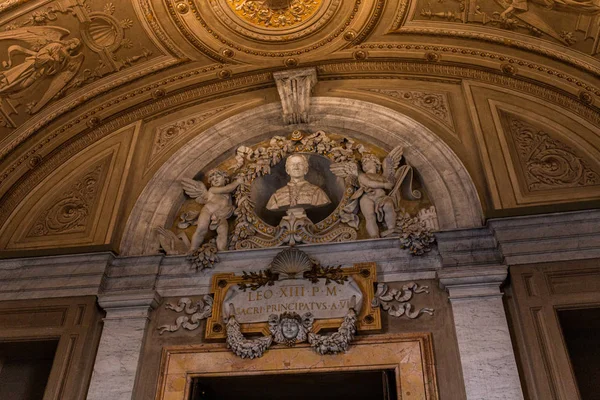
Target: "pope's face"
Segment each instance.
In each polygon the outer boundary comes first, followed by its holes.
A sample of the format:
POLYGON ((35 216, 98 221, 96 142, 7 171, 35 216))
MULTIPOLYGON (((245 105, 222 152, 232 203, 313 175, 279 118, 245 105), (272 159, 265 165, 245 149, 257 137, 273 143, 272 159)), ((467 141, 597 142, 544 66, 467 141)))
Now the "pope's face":
POLYGON ((307 167, 304 160, 299 157, 295 157, 291 156, 286 163, 286 171, 288 175, 294 178, 299 178, 304 177, 307 173, 307 167))
POLYGON ((283 336, 287 339, 293 339, 297 337, 299 331, 299 327, 296 321, 290 319, 286 319, 282 321, 281 327, 283 336))

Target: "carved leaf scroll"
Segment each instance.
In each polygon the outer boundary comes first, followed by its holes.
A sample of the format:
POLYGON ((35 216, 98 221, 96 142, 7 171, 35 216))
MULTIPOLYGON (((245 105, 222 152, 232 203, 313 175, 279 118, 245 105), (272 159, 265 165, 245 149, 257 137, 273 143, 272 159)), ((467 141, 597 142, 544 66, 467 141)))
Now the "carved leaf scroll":
POLYGON ((152 148, 148 163, 148 165, 152 165, 163 155, 184 135, 188 132, 201 124, 206 120, 217 115, 226 110, 236 105, 234 104, 227 105, 198 113, 181 120, 160 126, 155 130, 152 148))
POLYGON ((432 308, 423 308, 415 311, 413 306, 410 302, 415 294, 425 293, 429 293, 428 286, 421 286, 415 282, 411 282, 398 289, 390 288, 384 283, 379 283, 372 303, 372 307, 380 307, 392 317, 400 317, 405 316, 411 319, 415 319, 424 313, 433 315, 434 311, 432 308))
POLYGON ((517 150, 518 157, 522 167, 528 189, 534 191, 558 188, 567 188, 598 185, 600 181, 600 174, 571 147, 559 140, 552 137, 547 133, 526 122, 520 120, 511 115, 506 114, 509 129, 517 150))
POLYGON ((55 200, 53 205, 45 210, 37 219, 32 228, 28 232, 27 237, 39 237, 56 234, 85 232, 89 219, 95 209, 103 183, 103 179, 109 164, 110 159, 104 159, 101 163, 97 164, 90 169, 78 178, 74 183, 69 186, 62 196, 55 200))
POLYGON ((435 93, 415 91, 383 89, 369 88, 371 89, 361 89, 363 90, 388 96, 410 104, 426 112, 442 122, 449 127, 453 129, 454 125, 448 98, 445 93, 435 93))
POLYGON ((158 329, 161 335, 166 332, 175 332, 182 328, 192 331, 198 328, 201 320, 208 318, 212 315, 213 298, 209 295, 204 295, 203 300, 199 300, 195 303, 189 298, 181 298, 176 305, 169 303, 166 305, 166 309, 179 313, 184 312, 186 315, 181 316, 176 319, 175 324, 162 325, 158 329))

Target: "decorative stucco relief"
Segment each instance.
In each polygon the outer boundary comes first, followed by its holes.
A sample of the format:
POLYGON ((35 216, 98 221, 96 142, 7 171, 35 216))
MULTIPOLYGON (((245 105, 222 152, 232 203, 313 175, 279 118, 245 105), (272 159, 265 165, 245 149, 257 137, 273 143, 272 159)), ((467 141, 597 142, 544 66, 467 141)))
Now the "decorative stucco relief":
POLYGON ((186 315, 178 316, 174 324, 163 325, 158 328, 161 335, 167 332, 175 332, 182 328, 192 331, 198 328, 202 320, 209 318, 212 314, 213 298, 209 295, 205 295, 202 300, 198 300, 195 302, 189 298, 181 298, 176 305, 171 303, 167 303, 165 309, 174 311, 176 313, 183 313, 186 315))
POLYGON ((228 348, 235 354, 244 359, 260 358, 275 343, 291 348, 306 342, 320 355, 344 353, 348 351, 358 331, 365 333, 381 329, 381 308, 393 317, 419 318, 423 313, 433 315, 433 308, 423 308, 416 311, 410 302, 415 294, 428 293, 428 288, 412 281, 398 289, 389 289, 387 285, 382 283, 377 284, 377 293, 373 289, 376 279, 376 265, 372 263, 354 264, 352 268, 344 268, 340 266, 324 266, 304 252, 294 247, 289 247, 276 255, 267 269, 242 274, 224 273, 212 275, 211 295, 205 295, 202 300, 195 301, 189 298, 181 298, 177 305, 168 303, 165 308, 185 315, 178 317, 175 324, 162 325, 157 328, 161 335, 166 332, 176 332, 183 328, 190 331, 198 329, 202 320, 207 319, 205 330, 205 339, 225 339, 228 348), (321 334, 323 330, 332 328, 337 330, 330 334, 321 334), (259 337, 248 337, 251 333, 263 335, 259 337))
POLYGON ((550 134, 511 114, 504 113, 510 134, 514 141, 525 178, 528 189, 532 191, 574 187, 593 186, 600 184, 600 174, 570 146, 559 140, 550 136, 550 134))
POLYGON ((414 15, 413 20, 428 19, 462 23, 480 24, 511 31, 527 33, 537 37, 549 37, 566 46, 570 46, 593 55, 597 55, 600 49, 598 44, 600 32, 598 26, 600 19, 600 5, 590 0, 565 1, 561 0, 531 1, 524 0, 508 1, 503 0, 487 1, 470 0, 459 1, 451 5, 443 4, 419 3, 419 15, 414 15))
POLYGON ((159 158, 165 154, 190 130, 195 129, 205 121, 237 105, 237 103, 233 103, 211 109, 207 111, 200 112, 181 120, 163 125, 156 128, 154 132, 153 141, 151 152, 147 163, 148 167, 153 165, 159 158))
POLYGON ((410 35, 426 35, 436 37, 451 37, 457 39, 471 39, 520 49, 574 65, 582 69, 596 74, 600 71, 596 63, 588 57, 579 57, 577 53, 598 56, 600 43, 599 14, 600 7, 592 1, 532 1, 530 6, 527 1, 512 2, 503 0, 464 0, 448 2, 443 1, 433 3, 425 0, 412 2, 401 0, 397 7, 395 19, 388 33, 410 35), (548 46, 548 40, 565 47, 565 51, 557 51, 556 46, 548 46))
POLYGON ((378 283, 375 297, 372 302, 372 307, 380 307, 392 317, 400 317, 405 316, 410 319, 415 319, 424 313, 433 315, 434 311, 432 308, 423 308, 416 310, 410 302, 415 294, 428 293, 429 286, 421 286, 415 282, 411 282, 402 286, 402 289, 389 288, 387 284, 383 283, 378 283))
POLYGON ((110 158, 102 160, 98 165, 93 167, 73 183, 61 197, 55 200, 53 205, 40 215, 27 235, 29 237, 37 237, 67 233, 73 233, 85 231, 88 225, 90 215, 95 211, 99 199, 110 160, 110 158))
POLYGON ((400 245, 415 255, 421 255, 431 249, 434 239, 431 229, 437 226, 435 208, 428 205, 416 179, 414 169, 404 160, 402 147, 398 146, 382 159, 374 153, 370 145, 360 143, 350 138, 318 131, 311 134, 295 130, 290 137, 275 136, 267 142, 251 147, 240 145, 234 158, 203 174, 206 182, 184 177, 181 182, 183 190, 194 202, 186 202, 178 212, 179 220, 173 230, 157 227, 156 234, 162 249, 168 254, 182 254, 185 245, 189 245, 188 256, 196 268, 211 268, 218 260, 217 251, 272 247, 302 243, 321 243, 340 242, 364 238, 399 237, 400 245), (186 233, 189 227, 190 239, 186 233))
POLYGON ((426 112, 442 122, 451 129, 454 130, 454 123, 452 118, 452 114, 448 98, 445 93, 423 92, 419 91, 409 90, 380 89, 374 88, 363 88, 362 90, 391 97, 410 104, 426 112))
POLYGON ((43 168, 37 175, 42 180, 39 184, 30 188, 25 207, 3 210, 9 222, 0 225, 0 246, 9 249, 37 248, 55 245, 63 247, 96 244, 107 244, 112 239, 126 183, 139 128, 139 124, 134 124, 107 135, 104 139, 92 145, 84 137, 78 145, 81 152, 77 152, 77 146, 66 149, 54 158, 41 161, 43 168))
MULTIPOLYGON (((351 43, 357 43, 365 39, 375 28, 382 15, 384 0, 377 0, 375 4, 356 1, 345 3, 339 0, 294 0, 252 1, 230 0, 234 6, 229 3, 210 0, 210 7, 203 6, 197 1, 186 3, 167 2, 171 15, 179 31, 203 53, 214 59, 222 54, 235 54, 235 58, 262 57, 265 63, 271 60, 280 62, 281 58, 302 56, 326 46, 336 49, 347 47, 351 43), (285 42, 292 40, 298 42, 294 49, 269 48, 275 42, 285 42), (218 51, 221 46, 227 47, 223 52, 218 51), (256 10, 264 10, 261 14, 256 10)), ((297 65, 298 59, 285 60, 288 66, 297 65)))
POLYGON ((126 13, 114 3, 94 4, 90 2, 83 4, 73 0, 62 0, 40 7, 5 24, 0 33, 0 44, 6 44, 6 55, 2 57, 3 70, 0 75, 0 127, 17 128, 27 120, 27 115, 36 114, 52 101, 65 96, 83 86, 129 67, 143 59, 149 59, 153 54, 152 46, 139 44, 140 40, 127 37, 126 32, 134 28, 134 18, 128 18, 126 13), (73 29, 73 18, 78 22, 78 29, 73 29))
POLYGON ((301 24, 315 14, 325 1, 323 0, 227 0, 225 3, 234 13, 245 21, 257 26, 269 28, 290 28, 301 24))

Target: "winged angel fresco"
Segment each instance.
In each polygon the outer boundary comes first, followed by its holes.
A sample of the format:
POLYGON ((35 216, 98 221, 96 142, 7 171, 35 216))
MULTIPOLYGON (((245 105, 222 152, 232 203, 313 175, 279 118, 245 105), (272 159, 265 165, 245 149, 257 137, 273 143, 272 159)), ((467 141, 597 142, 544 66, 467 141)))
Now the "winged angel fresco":
MULTIPOLYGON (((347 207, 349 212, 359 204, 361 212, 365 219, 367 233, 372 238, 385 237, 398 232, 396 230, 398 212, 402 195, 401 187, 406 177, 412 174, 412 168, 407 165, 399 165, 404 155, 402 146, 397 146, 386 156, 382 163, 376 155, 369 153, 363 153, 361 163, 363 171, 359 171, 357 163, 351 162, 343 162, 332 164, 330 168, 335 175, 347 179, 352 179, 359 188, 353 195, 347 207), (386 229, 380 233, 378 222, 385 222, 386 229)), ((410 190, 408 196, 411 200, 420 198, 420 192, 410 190)))
POLYGON ((2 111, 7 115, 6 105, 14 111, 14 106, 9 100, 17 100, 37 90, 41 83, 51 79, 50 84, 44 92, 36 95, 37 101, 28 104, 28 112, 33 115, 61 92, 61 91, 78 72, 84 60, 84 55, 78 52, 81 45, 80 39, 74 38, 63 40, 71 32, 60 27, 43 26, 21 28, 0 32, 0 41, 5 40, 18 41, 23 45, 12 45, 8 47, 8 59, 3 61, 0 71, 0 93, 2 111), (18 64, 15 60, 21 60, 18 64))

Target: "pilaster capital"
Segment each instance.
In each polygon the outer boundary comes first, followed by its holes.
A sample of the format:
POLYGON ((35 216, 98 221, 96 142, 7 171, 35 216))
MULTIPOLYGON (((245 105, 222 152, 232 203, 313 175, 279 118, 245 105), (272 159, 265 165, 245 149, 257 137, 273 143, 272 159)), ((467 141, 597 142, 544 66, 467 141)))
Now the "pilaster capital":
POLYGON ((158 307, 162 299, 160 295, 155 291, 139 291, 137 292, 130 292, 108 293, 98 296, 98 303, 107 313, 105 320, 115 319, 136 318, 147 318, 150 312, 158 307))
POLYGON ((442 261, 443 268, 450 267, 492 266, 503 264, 503 257, 500 251, 496 240, 491 230, 485 227, 448 231, 444 231, 435 233, 439 251, 442 261))
POLYGON ((475 297, 494 297, 503 296, 500 287, 507 277, 508 273, 508 267, 504 265, 497 265, 495 266, 454 268, 443 269, 438 272, 438 277, 441 287, 448 290, 450 300, 474 298, 475 297))

